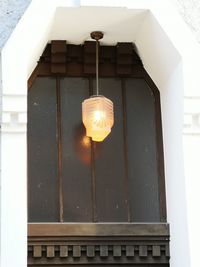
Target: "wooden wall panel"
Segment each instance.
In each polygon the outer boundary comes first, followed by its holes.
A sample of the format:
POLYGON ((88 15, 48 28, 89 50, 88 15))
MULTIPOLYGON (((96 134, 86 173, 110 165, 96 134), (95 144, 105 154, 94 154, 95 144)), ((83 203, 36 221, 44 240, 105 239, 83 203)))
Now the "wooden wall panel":
POLYGON ((102 142, 96 142, 94 147, 95 149, 95 171, 96 191, 97 221, 102 222, 128 222, 128 217, 126 187, 125 172, 125 168, 123 134, 123 115, 122 98, 121 83, 120 79, 106 78, 108 79, 100 79, 100 93, 112 100, 114 104, 114 118, 115 122, 110 135, 102 142))
POLYGON ((101 46, 99 58, 99 75, 105 78, 100 80, 100 92, 114 101, 115 124, 110 135, 101 143, 92 142, 85 136, 85 131, 81 118, 81 102, 91 94, 95 72, 95 55, 94 42, 87 42, 83 45, 69 45, 64 41, 52 41, 46 48, 28 82, 29 89, 28 104, 28 174, 29 223, 28 244, 28 266, 87 265, 105 265, 161 266, 169 266, 169 226, 156 222, 166 221, 165 203, 164 168, 162 145, 162 133, 159 91, 145 70, 133 44, 129 43, 119 43, 115 46, 101 46), (51 224, 48 222, 64 222, 51 224), (37 77, 53 77, 51 78, 36 78, 37 77))
POLYGON ((122 79, 110 78, 100 78, 100 93, 111 99, 114 104, 115 123, 111 133, 103 142, 92 142, 85 134, 85 129, 82 123, 82 114, 81 105, 83 100, 90 96, 92 88, 95 94, 95 79, 91 84, 87 78, 62 78, 56 83, 54 79, 44 78, 38 78, 29 92, 29 173, 29 221, 38 221, 91 222, 160 222, 157 155, 155 117, 155 100, 152 92, 144 80, 131 78, 122 79), (56 117, 56 108, 60 104, 60 134, 58 134, 58 121, 56 117), (60 101, 56 96, 56 86, 60 93, 60 101), (59 212, 64 214, 63 219, 57 217, 59 212), (57 143, 60 138, 60 147, 57 143))
POLYGON ((89 96, 89 84, 87 79, 77 78, 65 78, 61 80, 61 119, 62 151, 62 179, 63 193, 64 215, 64 222, 83 222, 92 221, 92 192, 91 169, 91 148, 90 139, 85 136, 85 129, 82 123, 82 101, 89 96))
POLYGON ((127 133, 128 155, 129 190, 131 210, 131 220, 135 222, 157 222, 160 220, 159 211, 158 181, 157 163, 156 146, 155 114, 155 100, 152 92, 144 80, 140 79, 126 79, 125 85, 126 87, 127 133))
POLYGON ((58 192, 57 175, 57 155, 56 132, 56 81, 52 78, 37 78, 29 91, 28 98, 28 186, 29 190, 28 197, 28 205, 29 221, 34 222, 55 222, 59 220, 58 192))

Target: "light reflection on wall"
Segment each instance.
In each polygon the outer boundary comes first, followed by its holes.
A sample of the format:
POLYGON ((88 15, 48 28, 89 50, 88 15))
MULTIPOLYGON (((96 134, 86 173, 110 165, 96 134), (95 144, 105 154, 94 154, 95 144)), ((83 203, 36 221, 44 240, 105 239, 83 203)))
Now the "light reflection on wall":
POLYGON ((74 141, 74 147, 77 157, 77 158, 82 164, 86 165, 90 165, 91 163, 91 141, 90 137, 87 137, 86 134, 85 128, 82 123, 75 128, 74 141))

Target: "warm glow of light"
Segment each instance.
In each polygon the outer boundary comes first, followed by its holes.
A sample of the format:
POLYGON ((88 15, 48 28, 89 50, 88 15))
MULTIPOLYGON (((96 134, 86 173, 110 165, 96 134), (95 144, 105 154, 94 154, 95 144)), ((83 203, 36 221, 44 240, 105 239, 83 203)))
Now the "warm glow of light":
POLYGON ((92 138, 93 141, 98 141, 98 142, 102 141, 108 136, 110 132, 114 122, 113 105, 112 101, 107 98, 103 96, 94 96, 90 98, 85 100, 82 104, 82 110, 83 122, 86 128, 86 135, 92 138))
POLYGON ((90 147, 90 138, 87 136, 83 136, 82 141, 82 145, 87 148, 90 147))
POLYGON ((105 118, 106 118, 105 112, 99 110, 95 110, 97 111, 94 111, 94 120, 96 120, 98 122, 105 118))

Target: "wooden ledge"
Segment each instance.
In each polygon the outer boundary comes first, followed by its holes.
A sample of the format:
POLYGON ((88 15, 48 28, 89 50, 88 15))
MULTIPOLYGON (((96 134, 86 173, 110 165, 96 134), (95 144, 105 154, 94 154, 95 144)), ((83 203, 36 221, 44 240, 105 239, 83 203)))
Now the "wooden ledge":
POLYGON ((28 223, 28 237, 49 236, 107 236, 169 236, 169 225, 165 223, 150 223, 146 224, 140 223, 28 223))

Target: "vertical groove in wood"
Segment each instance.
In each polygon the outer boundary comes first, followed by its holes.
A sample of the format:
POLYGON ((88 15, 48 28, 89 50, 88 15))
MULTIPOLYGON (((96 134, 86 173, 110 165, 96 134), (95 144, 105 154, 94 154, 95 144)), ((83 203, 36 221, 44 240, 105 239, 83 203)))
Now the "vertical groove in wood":
POLYGON ((47 246, 46 254, 47 258, 51 258, 55 257, 55 255, 54 246, 47 246))
POLYGON ((145 81, 146 81, 154 96, 155 102, 154 106, 155 108, 155 116, 156 136, 157 156, 157 166, 158 174, 159 180, 158 178, 159 190, 159 194, 160 214, 160 221, 163 222, 167 222, 166 197, 165 182, 164 161, 163 142, 162 123, 161 112, 160 93, 158 89, 154 83, 151 78, 145 70, 143 70, 143 76, 145 81))
MULTIPOLYGON (((92 210, 93 218, 93 222, 97 222, 97 215, 96 198, 96 185, 95 178, 96 180, 95 173, 95 141, 94 143, 90 137, 91 147, 91 168, 92 184, 92 202, 93 212, 92 210)), ((92 78, 89 78, 89 94, 92 95, 93 95, 93 82, 92 78)))
POLYGON ((60 246, 60 255, 61 259, 63 257, 68 257, 68 246, 60 246))
POLYGON ((59 216, 60 222, 62 222, 64 221, 63 206, 63 197, 62 178, 62 150, 61 131, 61 104, 60 85, 60 78, 57 77, 56 80, 56 92, 57 114, 56 118, 57 126, 57 145, 58 151, 57 155, 58 165, 58 174, 57 172, 58 177, 58 181, 59 199, 59 216))
POLYGON ((123 129, 124 147, 124 152, 125 170, 125 199, 127 207, 127 219, 129 223, 131 220, 131 214, 129 197, 128 186, 128 152, 127 135, 127 122, 126 105, 126 91, 125 83, 124 79, 121 79, 122 98, 123 118, 123 129))
POLYGON ((142 257, 147 257, 147 246, 146 245, 142 245, 140 246, 139 247, 139 256, 142 257))
POLYGON ((163 145, 162 130, 161 111, 160 96, 159 91, 156 92, 158 93, 154 95, 155 99, 155 116, 156 130, 156 134, 157 154, 157 160, 158 170, 158 174, 159 180, 158 178, 159 190, 159 196, 160 214, 160 221, 162 222, 166 222, 167 217, 166 208, 166 202, 165 183, 164 164, 164 158, 163 145))
POLYGON ((106 245, 101 245, 100 248, 100 257, 108 257, 108 246, 106 245))
POLYGON ((91 139, 91 160, 92 176, 92 196, 93 202, 92 200, 93 204, 93 222, 97 222, 97 214, 96 197, 96 186, 95 167, 95 141, 94 143, 91 139))
POLYGON ((34 245, 33 248, 33 257, 36 257, 37 258, 42 256, 42 249, 41 245, 34 245))

